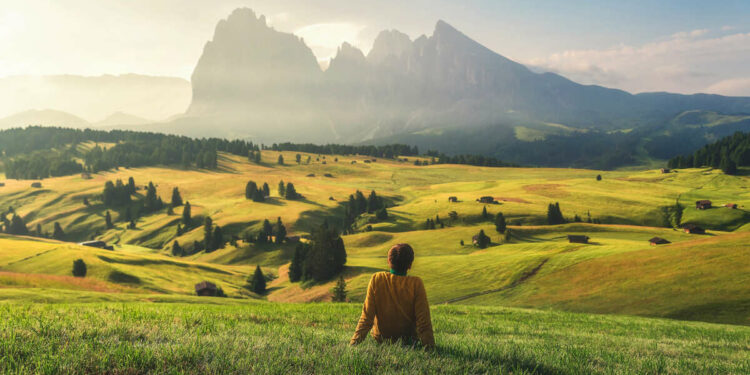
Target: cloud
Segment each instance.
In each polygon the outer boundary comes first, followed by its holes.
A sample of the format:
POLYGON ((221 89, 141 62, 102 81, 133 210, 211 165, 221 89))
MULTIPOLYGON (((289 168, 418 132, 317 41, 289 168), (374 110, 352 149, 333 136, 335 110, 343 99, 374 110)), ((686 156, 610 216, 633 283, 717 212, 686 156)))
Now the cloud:
POLYGON ((703 29, 698 29, 674 34, 664 39, 637 46, 623 44, 605 49, 571 50, 525 61, 529 64, 555 72, 582 83, 595 84, 620 88, 631 92, 664 91, 687 93, 705 92, 738 95, 750 95, 750 89, 735 82, 750 75, 750 33, 724 33, 703 29))
POLYGON ((708 92, 731 96, 750 96, 750 77, 745 77, 743 78, 736 78, 723 80, 709 86, 705 89, 708 92))
POLYGON ((360 33, 366 26, 353 23, 345 22, 337 22, 335 23, 318 23, 305 26, 294 31, 294 34, 304 39, 305 43, 312 49, 319 61, 327 60, 334 56, 338 48, 344 41, 356 46, 361 44, 358 38, 360 33))

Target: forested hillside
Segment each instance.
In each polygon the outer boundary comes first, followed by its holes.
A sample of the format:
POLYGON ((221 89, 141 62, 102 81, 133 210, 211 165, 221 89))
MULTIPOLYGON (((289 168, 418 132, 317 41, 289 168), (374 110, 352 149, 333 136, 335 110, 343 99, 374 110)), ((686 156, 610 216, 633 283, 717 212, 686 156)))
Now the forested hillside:
POLYGON ((715 168, 721 168, 726 174, 736 174, 739 166, 750 166, 750 133, 737 132, 734 135, 726 137, 716 142, 706 145, 693 153, 685 156, 679 156, 669 160, 668 164, 670 168, 685 168, 709 166, 715 168))

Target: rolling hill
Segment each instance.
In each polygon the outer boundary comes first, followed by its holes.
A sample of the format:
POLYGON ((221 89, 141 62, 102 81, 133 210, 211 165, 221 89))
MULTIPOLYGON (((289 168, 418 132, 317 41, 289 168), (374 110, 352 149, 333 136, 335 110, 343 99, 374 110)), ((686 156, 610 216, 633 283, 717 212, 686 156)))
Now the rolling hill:
MULTIPOLYGON (((128 293, 193 294, 192 284, 204 279, 218 282, 231 297, 247 296, 243 286, 256 263, 272 276, 267 300, 297 302, 329 300, 332 283, 312 284, 289 283, 287 271, 295 244, 257 244, 244 240, 261 229, 263 220, 282 220, 289 235, 306 236, 324 220, 338 224, 348 196, 359 189, 366 193, 373 189, 388 202, 388 220, 377 220, 371 213, 359 216, 351 233, 343 236, 348 255, 345 273, 352 301, 361 301, 370 273, 384 269, 384 255, 391 243, 410 242, 418 252, 413 273, 425 279, 431 303, 481 304, 549 308, 583 312, 620 313, 750 325, 747 289, 748 259, 745 255, 750 199, 747 176, 729 176, 709 168, 684 169, 664 175, 657 170, 605 172, 581 169, 493 168, 443 164, 416 167, 412 160, 376 158, 353 155, 321 155, 301 153, 301 163, 293 162, 296 152, 263 150, 260 164, 232 154, 220 153, 218 169, 180 169, 164 166, 112 170, 85 176, 79 175, 44 179, 41 188, 31 188, 29 180, 6 180, 0 190, 0 208, 18 213, 32 232, 40 225, 43 233, 51 234, 53 223, 59 223, 68 242, 98 238, 116 246, 114 251, 96 250, 45 239, 2 237, 1 285, 16 288, 57 288, 92 291, 102 289, 128 293), (105 182, 131 177, 141 186, 153 182, 163 201, 168 201, 173 188, 178 187, 184 200, 190 202, 196 224, 177 232, 183 207, 176 207, 171 215, 166 208, 138 217, 135 230, 128 227, 123 210, 110 210, 115 227, 106 228, 101 193, 105 182), (208 215, 222 228, 227 241, 234 236, 238 241, 214 252, 192 251, 195 242, 203 241, 202 219, 208 215), (245 184, 250 180, 273 187, 269 198, 263 203, 244 199, 245 184), (547 205, 558 201, 566 218, 580 217, 585 222, 547 226, 547 205), (83 258, 90 266, 92 285, 69 277, 73 259, 83 258), (275 188, 281 180, 293 183, 305 199, 289 200, 280 197, 275 188), (498 211, 505 215, 512 235, 506 240, 496 232, 491 219, 498 211), (709 235, 689 235, 673 228, 677 223, 701 225, 709 229, 709 235), (482 228, 494 242, 487 250, 471 246, 471 238, 482 228), (718 206, 732 201, 740 208, 694 209, 694 200, 710 199, 718 206), (582 234, 591 237, 591 245, 568 244, 567 234, 582 234), (425 230, 425 219, 439 217, 445 228, 425 230), (172 256, 174 240, 188 250, 187 256, 172 256), (668 239, 671 245, 650 246, 647 240, 656 236, 668 239), (493 196, 499 204, 481 204, 475 201, 480 196, 493 196), (675 203, 681 205, 681 220, 675 219, 675 203), (290 163, 276 164, 279 154, 290 163), (589 217, 602 224, 585 224, 589 217), (481 214, 484 207, 488 213, 486 220, 481 214), (447 201, 453 195, 459 202, 447 201)), ((145 191, 137 191, 133 199, 143 199, 145 191)))

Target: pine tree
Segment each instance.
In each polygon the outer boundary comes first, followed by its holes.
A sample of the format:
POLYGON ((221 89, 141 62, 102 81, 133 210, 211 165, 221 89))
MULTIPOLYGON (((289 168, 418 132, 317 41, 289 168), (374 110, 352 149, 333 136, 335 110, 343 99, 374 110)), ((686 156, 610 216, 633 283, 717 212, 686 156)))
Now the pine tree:
POLYGON ((367 200, 367 207, 366 209, 368 213, 373 213, 382 206, 382 204, 380 198, 379 198, 374 190, 372 190, 367 200))
POLYGON ((283 180, 281 180, 278 185, 278 193, 280 197, 285 197, 286 195, 286 187, 283 180))
POLYGON ((28 235, 28 230, 24 221, 18 214, 14 214, 11 220, 9 228, 6 229, 9 234, 20 235, 28 235))
POLYGON ((736 162, 729 157, 725 156, 724 156, 721 161, 720 166, 721 170, 727 175, 736 175, 737 173, 737 166, 736 162))
POLYGON ((340 275, 336 285, 332 291, 333 295, 332 298, 332 302, 346 302, 347 296, 347 292, 346 287, 347 285, 344 279, 343 275, 340 275))
POLYGON ((111 216, 109 211, 108 209, 105 213, 105 224, 107 229, 111 229, 114 227, 111 216))
POLYGON ((506 230, 506 221, 502 213, 503 212, 498 212, 495 218, 495 222, 496 230, 499 233, 504 233, 506 230))
POLYGON ((184 251, 179 244, 180 243, 176 240, 175 240, 172 247, 172 254, 175 256, 180 256, 184 255, 184 251))
POLYGON ((43 237, 44 235, 43 233, 41 224, 38 223, 36 227, 36 236, 39 237, 43 237))
POLYGON ((286 238, 286 233, 287 235, 286 229, 282 222, 280 217, 277 218, 276 229, 276 234, 275 243, 277 244, 281 244, 286 238))
POLYGON ((60 240, 64 239, 65 235, 62 228, 58 222, 54 222, 53 229, 53 238, 59 240, 60 240))
POLYGON ((322 225, 312 233, 312 244, 306 256, 304 273, 305 277, 318 281, 328 280, 336 274, 342 271, 347 257, 343 241, 336 231, 324 225, 322 225))
POLYGON ((486 220, 490 217, 489 216, 485 205, 483 208, 483 210, 481 216, 483 220, 486 220))
POLYGON ((561 212, 558 201, 554 204, 548 204, 547 220, 549 225, 565 224, 565 220, 561 212))
POLYGON ((82 259, 76 259, 73 263, 73 267, 72 272, 73 276, 78 277, 85 277, 87 273, 87 267, 85 263, 82 259))
POLYGON ((296 154, 295 157, 297 165, 298 164, 302 163, 301 162, 301 156, 300 154, 296 154))
POLYGON ((261 269, 258 264, 253 275, 249 280, 249 289, 255 293, 261 295, 266 292, 266 282, 265 277, 261 269))
POLYGON ((174 187, 173 190, 171 200, 171 206, 173 207, 177 207, 182 205, 183 203, 178 187, 174 187))
POLYGON ((134 194, 135 194, 136 190, 135 182, 132 176, 130 178, 129 176, 127 187, 127 193, 131 195, 134 194))
POLYGON ((268 184, 266 183, 264 183, 262 187, 262 189, 264 200, 265 198, 270 196, 270 188, 268 184))
POLYGON ((289 278, 291 282, 295 282, 300 281, 303 277, 303 273, 305 258, 310 245, 303 243, 298 243, 295 250, 289 269, 289 278))
POLYGON ((388 213, 386 207, 383 207, 376 211, 376 218, 381 221, 389 219, 388 218, 388 213))
POLYGON ((265 243, 269 243, 272 241, 273 233, 273 228, 268 219, 265 219, 263 223, 262 233, 261 234, 264 238, 263 242, 265 243))
POLYGON ((491 240, 488 236, 487 237, 483 230, 480 230, 477 236, 477 246, 482 249, 486 248, 486 247, 490 244, 491 240))
POLYGON ((602 179, 602 177, 600 174, 596 176, 596 180, 599 181, 603 180, 602 179))
POLYGON ((208 252, 212 250, 213 242, 213 227, 212 220, 210 216, 206 216, 204 220, 204 236, 203 243, 204 249, 208 252))
POLYGON ((192 219, 191 214, 191 206, 189 202, 190 201, 187 201, 183 209, 182 214, 182 223, 188 228, 191 224, 192 219))
POLYGON ((286 195, 285 194, 286 199, 293 200, 299 199, 300 197, 301 196, 297 193, 293 183, 289 182, 290 183, 287 183, 285 191, 286 195))
POLYGON ((283 155, 280 154, 277 160, 277 164, 282 165, 284 165, 284 160, 283 155))
POLYGON ((254 160, 256 164, 261 164, 262 159, 261 155, 261 151, 259 150, 257 150, 254 155, 254 160))
POLYGON ((254 199, 256 191, 257 191, 257 185, 256 183, 252 181, 248 181, 246 185, 245 194, 246 199, 254 199))
POLYGON ((213 232, 212 243, 211 250, 215 250, 224 248, 225 244, 223 236, 223 232, 221 226, 217 225, 216 225, 213 232))

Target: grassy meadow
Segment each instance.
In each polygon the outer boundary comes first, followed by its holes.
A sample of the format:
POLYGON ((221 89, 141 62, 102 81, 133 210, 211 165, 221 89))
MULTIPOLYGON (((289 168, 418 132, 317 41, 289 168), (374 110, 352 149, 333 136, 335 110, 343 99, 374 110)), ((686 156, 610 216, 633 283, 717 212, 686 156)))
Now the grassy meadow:
POLYGON ((498 307, 457 306, 433 306, 432 313, 438 348, 431 352, 394 344, 378 345, 370 338, 358 347, 348 347, 348 341, 355 327, 360 307, 355 304, 278 304, 217 298, 182 297, 168 303, 128 302, 111 301, 105 296, 106 302, 45 304, 1 303, 0 311, 5 318, 0 323, 0 373, 78 374, 93 373, 262 373, 266 374, 313 373, 426 373, 455 374, 478 373, 507 374, 674 374, 694 373, 711 374, 741 374, 750 372, 750 327, 620 316, 585 314, 498 307))
POLYGON ((43 179, 41 188, 30 188, 30 181, 7 180, 0 190, 0 211, 12 207, 33 231, 39 224, 48 236, 55 222, 62 226, 66 240, 0 234, 0 310, 6 319, 0 321, 0 372, 15 373, 245 373, 497 373, 574 374, 749 373, 750 365, 750 255, 750 177, 728 176, 713 169, 687 169, 667 174, 654 170, 606 171, 539 168, 489 168, 460 165, 414 166, 413 162, 352 156, 302 155, 302 164, 295 163, 295 152, 264 151, 261 165, 233 155, 220 154, 218 171, 161 167, 121 169, 85 176, 43 179), (325 220, 334 225, 340 223, 349 194, 374 191, 387 199, 389 218, 382 221, 367 213, 358 219, 356 233, 343 235, 348 257, 344 272, 350 303, 329 304, 333 283, 290 283, 287 272, 295 244, 238 243, 215 251, 174 257, 170 249, 175 240, 185 247, 203 239, 202 219, 209 215, 227 237, 259 232, 263 221, 283 220, 289 235, 306 235, 325 220), (417 253, 411 274, 424 279, 439 345, 433 353, 370 342, 358 348, 347 347, 371 273, 387 269, 386 253, 391 244, 409 242, 417 253), (134 177, 142 198, 148 181, 154 183, 161 198, 168 203, 174 186, 192 206, 193 224, 178 236, 177 229, 184 208, 166 209, 138 218, 135 229, 128 229, 123 212, 111 211, 115 227, 106 229, 101 194, 105 181, 134 177), (257 264, 271 276, 266 296, 247 291, 247 280, 257 264), (244 198, 246 181, 269 184, 272 197, 261 204, 244 198), (205 280, 218 284, 230 298, 198 298, 193 285, 205 280), (568 224, 547 226, 547 205, 558 201, 568 224), (276 188, 281 181, 292 182, 305 199, 291 201, 280 197, 276 188), (706 235, 688 234, 676 227, 675 205, 681 206, 680 224, 693 223, 708 228, 706 235), (510 233, 507 239, 496 231, 492 219, 499 211, 505 215, 510 233), (83 258, 89 271, 85 279, 71 276, 73 260, 83 258), (472 237, 481 230, 491 237, 491 246, 483 250, 472 245, 472 237), (74 243, 97 238, 115 246, 112 252, 74 243), (568 243, 569 233, 590 236, 589 244, 568 243), (709 198, 716 208, 697 211, 694 201, 709 198), (653 246, 647 241, 654 236, 667 239, 671 244, 653 246), (427 230, 425 220, 439 217, 443 225, 427 230), (497 204, 480 204, 477 197, 494 196, 497 204), (738 209, 723 208, 724 203, 737 203, 738 209), (275 163, 281 153, 286 165, 275 163), (576 214, 585 222, 571 222, 576 214))

